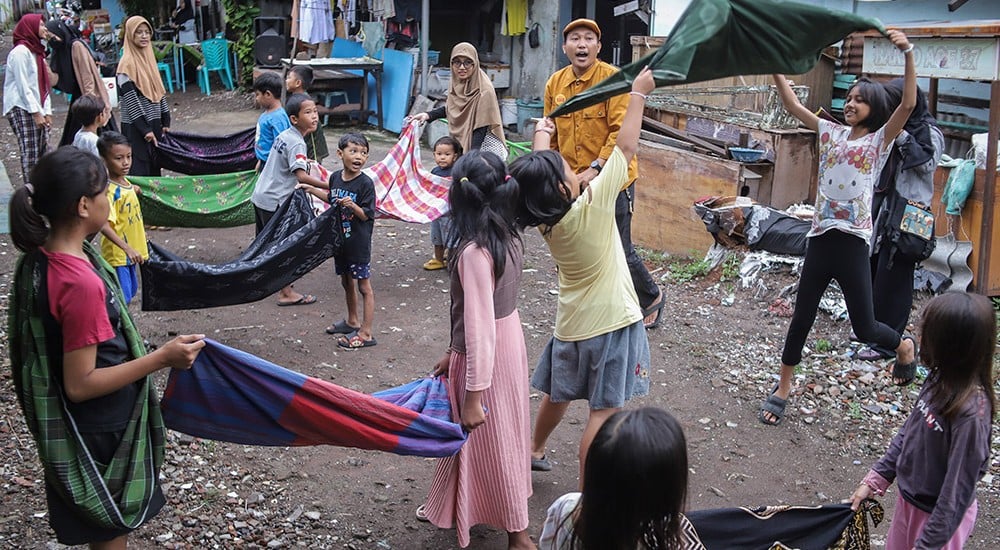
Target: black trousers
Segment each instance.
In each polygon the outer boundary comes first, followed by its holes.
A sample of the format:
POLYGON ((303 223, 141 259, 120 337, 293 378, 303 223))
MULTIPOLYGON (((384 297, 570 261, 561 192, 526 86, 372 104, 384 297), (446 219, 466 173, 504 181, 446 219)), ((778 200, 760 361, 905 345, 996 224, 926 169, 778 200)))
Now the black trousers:
POLYGON ((817 313, 820 300, 831 280, 835 280, 839 283, 845 299, 852 327, 861 341, 872 342, 884 348, 894 350, 900 345, 900 333, 889 326, 876 320, 874 313, 871 272, 868 243, 856 236, 837 230, 829 230, 821 235, 809 238, 793 315, 789 326, 781 359, 784 365, 794 366, 800 363, 802 350, 817 313))
POLYGON ((644 263, 637 253, 632 243, 631 236, 632 203, 634 199, 635 181, 629 187, 620 192, 616 200, 615 211, 615 218, 633 285, 637 294, 640 307, 645 310, 656 301, 660 291, 658 286, 646 268, 644 263))

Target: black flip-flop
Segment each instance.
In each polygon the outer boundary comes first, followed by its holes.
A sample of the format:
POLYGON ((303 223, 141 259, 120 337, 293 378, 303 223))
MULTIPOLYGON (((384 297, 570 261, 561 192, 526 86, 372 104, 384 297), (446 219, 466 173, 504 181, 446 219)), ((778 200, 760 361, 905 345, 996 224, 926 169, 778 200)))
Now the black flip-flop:
POLYGON ((303 294, 300 298, 294 301, 286 302, 278 301, 277 304, 278 306, 285 307, 301 305, 307 305, 315 303, 318 300, 315 296, 307 294, 303 294))
POLYGON ((917 368, 918 360, 917 350, 915 340, 909 336, 902 337, 913 342, 914 350, 914 358, 912 362, 903 365, 896 360, 892 360, 891 371, 891 375, 893 379, 893 383, 898 386, 904 387, 910 384, 915 380, 917 368))
POLYGON ((765 425, 774 426, 780 425, 784 417, 787 404, 787 400, 776 396, 776 391, 779 389, 777 384, 762 404, 758 416, 759 421, 765 425), (774 420, 767 419, 764 415, 765 412, 769 413, 774 416, 774 420))
POLYGON ((661 289, 659 298, 659 302, 651 305, 647 308, 643 310, 643 319, 654 313, 656 313, 654 320, 647 325, 643 324, 646 329, 653 329, 659 326, 661 320, 663 308, 665 304, 665 298, 661 289))
POLYGON ((349 334, 356 331, 361 327, 354 327, 348 324, 347 320, 342 318, 342 320, 326 328, 325 331, 328 334, 334 335, 339 334, 349 334))

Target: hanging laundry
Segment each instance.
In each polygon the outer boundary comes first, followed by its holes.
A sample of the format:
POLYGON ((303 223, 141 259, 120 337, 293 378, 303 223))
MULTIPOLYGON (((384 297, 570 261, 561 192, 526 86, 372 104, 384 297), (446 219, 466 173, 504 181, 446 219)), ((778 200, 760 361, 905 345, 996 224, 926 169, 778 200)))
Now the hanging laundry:
POLYGON ((332 41, 336 35, 333 22, 333 16, 329 0, 299 0, 298 22, 299 38, 304 42, 311 44, 317 44, 332 41))
POLYGON ((501 30, 501 33, 508 36, 518 36, 524 34, 527 28, 528 0, 505 0, 504 5, 504 12, 502 16, 504 29, 501 30))
POLYGON ((395 17, 395 4, 394 0, 369 0, 369 6, 372 16, 379 20, 386 20, 395 17))

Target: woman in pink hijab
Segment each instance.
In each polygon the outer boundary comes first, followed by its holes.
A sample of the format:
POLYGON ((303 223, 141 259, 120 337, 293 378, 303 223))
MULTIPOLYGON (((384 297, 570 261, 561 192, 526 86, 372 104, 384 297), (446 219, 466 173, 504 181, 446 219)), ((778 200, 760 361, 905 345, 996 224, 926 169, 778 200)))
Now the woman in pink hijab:
POLYGON ((3 111, 16 136, 21 155, 22 176, 25 184, 30 182, 29 175, 39 158, 46 152, 51 120, 50 80, 48 67, 45 61, 45 46, 42 41, 50 36, 41 14, 27 14, 20 19, 13 32, 13 47, 8 55, 4 86, 3 111))

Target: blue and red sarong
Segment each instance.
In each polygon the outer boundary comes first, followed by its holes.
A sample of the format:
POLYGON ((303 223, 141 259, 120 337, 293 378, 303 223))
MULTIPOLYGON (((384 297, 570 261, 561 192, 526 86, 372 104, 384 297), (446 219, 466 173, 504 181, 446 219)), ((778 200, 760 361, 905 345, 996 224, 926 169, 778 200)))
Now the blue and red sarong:
POLYGON ((396 454, 435 457, 451 456, 460 449, 467 437, 460 425, 452 421, 447 386, 441 378, 427 378, 371 395, 365 394, 289 370, 247 353, 206 339, 206 344, 190 370, 171 370, 161 406, 166 427, 201 438, 251 445, 274 446, 332 445, 391 452, 396 454))

